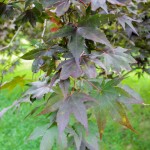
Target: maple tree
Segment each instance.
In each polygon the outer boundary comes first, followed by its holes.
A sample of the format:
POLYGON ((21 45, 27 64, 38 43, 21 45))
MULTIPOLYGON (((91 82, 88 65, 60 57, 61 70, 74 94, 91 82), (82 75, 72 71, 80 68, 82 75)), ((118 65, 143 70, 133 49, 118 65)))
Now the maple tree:
MULTIPOLYGON (((135 132, 126 114, 127 105, 138 104, 144 104, 140 96, 127 86, 122 86, 121 82, 127 75, 131 71, 140 68, 144 72, 149 72, 149 58, 146 58, 150 55, 149 50, 141 51, 148 43, 148 39, 140 48, 137 41, 149 36, 149 32, 150 28, 144 30, 145 33, 140 29, 144 27, 136 26, 141 23, 143 18, 148 15, 144 9, 150 2, 146 0, 137 0, 133 1, 129 0, 36 0, 14 1, 12 0, 0 2, 0 16, 3 21, 7 21, 14 18, 14 24, 18 27, 17 34, 23 28, 24 35, 30 35, 30 32, 25 30, 32 26, 34 31, 39 28, 39 30, 34 35, 37 40, 33 50, 28 51, 19 59, 33 60, 32 68, 32 72, 35 73, 42 71, 44 75, 39 78, 39 81, 31 82, 26 80, 24 76, 20 77, 16 77, 11 81, 1 85, 1 89, 7 88, 11 90, 18 84, 22 86, 28 85, 30 87, 23 93, 21 98, 13 103, 13 105, 6 108, 0 112, 0 117, 13 107, 17 107, 24 102, 28 102, 33 103, 40 99, 43 103, 32 110, 28 115, 48 115, 50 122, 44 126, 36 128, 29 138, 32 140, 42 136, 40 150, 51 150, 56 142, 59 149, 67 149, 68 147, 79 150, 83 150, 87 149, 94 150, 99 150, 99 142, 104 132, 105 126, 109 118, 117 122, 135 132), (91 127, 96 129, 91 133, 91 127), (41 24, 43 25, 41 29, 41 24)), ((16 33, 8 46, 0 48, 2 52, 7 51, 17 35, 16 33)))

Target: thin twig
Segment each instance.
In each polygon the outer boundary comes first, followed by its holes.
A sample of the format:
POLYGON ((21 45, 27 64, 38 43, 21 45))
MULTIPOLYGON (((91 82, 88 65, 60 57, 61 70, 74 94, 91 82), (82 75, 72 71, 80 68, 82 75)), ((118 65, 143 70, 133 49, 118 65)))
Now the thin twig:
POLYGON ((129 71, 122 76, 123 78, 127 76, 129 74, 138 69, 140 68, 137 68, 139 67, 135 68, 129 71))
POLYGON ((83 79, 96 89, 97 91, 101 91, 99 88, 89 81, 83 78, 83 79))
POLYGON ((127 38, 124 34, 120 33, 118 34, 122 37, 132 45, 135 46, 134 42, 127 38))
POLYGON ((43 31, 41 37, 41 42, 44 43, 43 39, 46 29, 47 23, 47 19, 44 20, 44 24, 43 31))
POLYGON ((23 26, 20 26, 13 37, 8 45, 4 47, 0 48, 0 51, 2 51, 10 47, 14 40, 18 34, 22 27, 23 26))

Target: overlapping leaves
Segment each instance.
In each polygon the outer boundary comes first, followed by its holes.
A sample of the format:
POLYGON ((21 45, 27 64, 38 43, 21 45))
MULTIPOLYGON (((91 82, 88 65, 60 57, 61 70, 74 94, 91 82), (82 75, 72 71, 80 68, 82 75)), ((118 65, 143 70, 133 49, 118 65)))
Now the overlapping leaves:
POLYGON ((107 72, 106 73, 112 72, 116 72, 119 73, 123 70, 129 70, 127 71, 131 70, 130 64, 135 63, 136 63, 136 62, 133 57, 128 54, 124 53, 128 50, 120 47, 115 48, 117 49, 113 49, 113 52, 111 49, 111 51, 109 50, 103 53, 100 57, 103 58, 103 63, 105 67, 107 72))
POLYGON ((75 117, 87 130, 88 128, 87 118, 86 107, 84 103, 89 101, 93 101, 93 99, 89 96, 83 93, 76 92, 69 96, 65 98, 65 97, 60 95, 61 91, 59 94, 56 94, 54 95, 50 98, 48 103, 46 107, 40 114, 43 114, 52 112, 57 110, 58 108, 57 117, 57 121, 58 127, 60 134, 64 131, 67 126, 69 122, 70 115, 73 114, 74 114, 75 117))
MULTIPOLYGON (((113 49, 113 46, 112 46, 104 33, 98 29, 98 27, 100 24, 104 24, 114 15, 109 15, 105 16, 105 14, 103 19, 103 15, 94 15, 88 18, 84 19, 84 21, 80 21, 78 26, 72 26, 68 25, 63 27, 58 31, 50 36, 49 41, 55 38, 70 37, 69 39, 70 39, 68 43, 68 47, 74 57, 77 64, 78 66, 80 62, 80 60, 81 54, 86 53, 86 50, 85 39, 91 40, 95 42, 101 43, 101 44, 105 45, 111 49, 113 49), (86 22, 91 22, 93 19, 95 23, 97 18, 97 23, 92 24, 86 22)), ((112 18, 113 20, 113 17, 112 18)))
POLYGON ((40 69, 44 71, 45 73, 46 71, 48 75, 49 74, 51 73, 54 68, 55 70, 55 62, 54 57, 57 57, 57 54, 63 53, 67 50, 66 49, 61 47, 57 45, 56 45, 49 48, 41 48, 41 47, 37 49, 32 50, 27 53, 21 57, 22 59, 29 60, 36 59, 33 61, 32 68, 32 72, 37 73, 39 70, 40 69))
POLYGON ((87 117, 86 108, 84 104, 84 102, 89 101, 93 100, 92 99, 92 98, 85 94, 81 93, 73 93, 73 94, 65 99, 62 105, 62 107, 61 105, 57 114, 57 121, 60 134, 61 133, 63 132, 67 125, 69 121, 69 118, 71 114, 74 114, 75 118, 87 129, 88 129, 87 117))
POLYGON ((98 144, 99 140, 100 139, 97 139, 98 132, 96 124, 91 121, 88 122, 89 128, 88 136, 84 130, 83 125, 82 127, 79 123, 75 123, 73 127, 72 128, 70 127, 67 128, 66 131, 69 135, 69 139, 73 141, 73 142, 70 146, 70 148, 74 148, 74 147, 78 150, 87 149, 85 148, 92 150, 99 150, 99 148, 100 148, 98 144))
MULTIPOLYGON (((116 0, 81 0, 81 1, 79 0, 77 1, 83 5, 91 3, 91 6, 93 11, 98 10, 96 9, 100 8, 104 9, 107 13, 108 12, 107 9, 107 5, 106 3, 107 1, 111 3, 111 4, 124 6, 125 5, 129 2, 131 1, 129 0, 122 0, 124 1, 116 0)), ((74 0, 52 0, 48 2, 47 2, 43 0, 43 4, 46 6, 51 7, 56 7, 56 14, 59 16, 65 15, 63 14, 66 13, 68 10, 70 6, 71 2, 75 5, 78 5, 78 3, 75 3, 74 0)))
MULTIPOLYGON (((88 128, 87 116, 85 102, 93 101, 95 100, 88 95, 80 92, 74 92, 73 94, 69 95, 66 97, 66 93, 68 93, 68 89, 62 88, 63 89, 61 90, 66 92, 64 93, 63 91, 63 95, 60 93, 62 93, 60 90, 58 93, 58 87, 57 90, 55 88, 55 93, 50 97, 48 102, 46 106, 40 114, 44 114, 54 112, 57 110, 58 110, 57 115, 57 119, 56 119, 58 126, 58 127, 60 134, 64 131, 67 126, 69 122, 70 115, 73 114, 74 114, 75 117, 87 130, 88 128)), ((67 84, 67 80, 66 83, 64 84, 67 84)), ((62 85, 60 86, 62 87, 62 85)))
POLYGON ((134 33, 138 35, 138 34, 135 28, 132 23, 133 21, 138 22, 140 21, 138 21, 133 19, 127 16, 124 15, 118 18, 118 22, 120 23, 124 30, 126 29, 126 25, 127 25, 131 28, 134 33))
POLYGON ((46 125, 39 127, 36 128, 32 133, 29 138, 30 140, 34 140, 40 137, 42 137, 42 139, 40 145, 40 150, 51 150, 54 146, 55 143, 57 143, 57 148, 60 149, 65 149, 67 146, 67 138, 65 134, 63 132, 62 136, 62 140, 64 141, 57 140, 59 139, 58 129, 56 125, 46 124, 46 125))

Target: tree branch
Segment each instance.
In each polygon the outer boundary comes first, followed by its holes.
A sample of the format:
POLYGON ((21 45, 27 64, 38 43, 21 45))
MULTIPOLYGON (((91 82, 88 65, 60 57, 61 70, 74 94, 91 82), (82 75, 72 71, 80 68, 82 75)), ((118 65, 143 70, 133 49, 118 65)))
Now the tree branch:
POLYGON ((0 48, 0 51, 2 51, 10 47, 14 40, 18 34, 22 27, 23 26, 20 26, 13 37, 8 45, 4 47, 0 48))
POLYGON ((42 41, 41 39, 42 43, 44 43, 43 39, 45 32, 47 23, 47 19, 44 20, 44 24, 43 31, 41 37, 42 41))

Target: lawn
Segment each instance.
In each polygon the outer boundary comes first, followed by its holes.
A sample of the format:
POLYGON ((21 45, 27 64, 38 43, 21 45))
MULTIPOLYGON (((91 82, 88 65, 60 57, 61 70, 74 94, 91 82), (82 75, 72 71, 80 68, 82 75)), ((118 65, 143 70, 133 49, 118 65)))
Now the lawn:
MULTIPOLYGON (((110 121, 107 126, 104 134, 103 139, 101 142, 101 150, 150 150, 150 106, 140 106, 138 105, 133 107, 133 110, 129 114, 129 118, 134 128, 137 130, 138 134, 136 134, 126 129, 115 123, 110 121)), ((39 150, 40 139, 33 141, 28 141, 28 137, 34 128, 43 124, 48 120, 44 116, 38 117, 31 117, 24 119, 25 117, 30 111, 34 107, 29 104, 21 105, 21 108, 17 111, 10 110, 9 112, 5 114, 3 118, 0 121, 0 150, 39 150)), ((150 77, 147 75, 139 79, 133 75, 123 81, 123 84, 127 84, 139 93, 143 98, 145 103, 150 103, 150 77)), ((22 91, 19 87, 16 87, 11 93, 6 90, 0 91, 0 110, 3 108, 8 106, 15 100, 19 97, 22 91)), ((32 74, 29 70, 30 64, 18 68, 15 72, 15 74, 10 74, 4 78, 5 81, 12 78, 13 76, 27 74, 26 78, 32 78, 32 74)))

